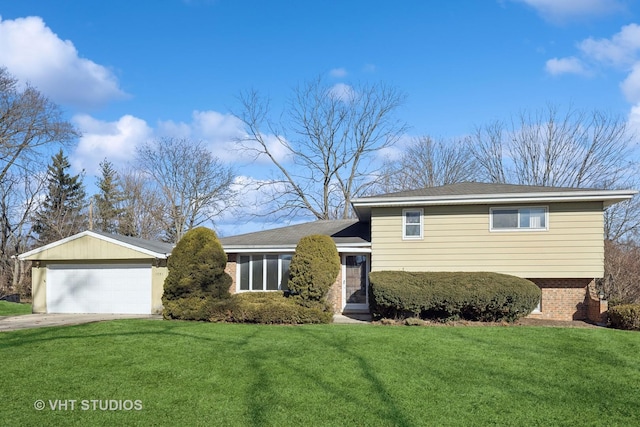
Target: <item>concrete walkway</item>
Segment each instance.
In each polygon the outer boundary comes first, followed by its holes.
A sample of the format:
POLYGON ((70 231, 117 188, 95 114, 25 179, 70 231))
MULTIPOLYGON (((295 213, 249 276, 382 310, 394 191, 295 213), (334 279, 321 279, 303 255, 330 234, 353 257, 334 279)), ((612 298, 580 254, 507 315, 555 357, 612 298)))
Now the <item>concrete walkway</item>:
POLYGON ((138 319, 142 318, 157 319, 162 317, 158 315, 115 314, 29 314, 25 315, 0 317, 0 332, 13 330, 55 326, 62 326, 73 325, 103 321, 122 319, 138 319))
POLYGON ((336 324, 367 324, 371 323, 371 314, 334 314, 333 323, 336 324))

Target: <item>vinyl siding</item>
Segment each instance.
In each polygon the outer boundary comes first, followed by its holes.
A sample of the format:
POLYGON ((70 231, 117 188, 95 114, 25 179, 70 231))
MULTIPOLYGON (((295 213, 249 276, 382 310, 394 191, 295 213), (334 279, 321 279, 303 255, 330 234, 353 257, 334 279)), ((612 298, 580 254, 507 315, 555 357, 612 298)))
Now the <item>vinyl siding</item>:
POLYGON ((124 260, 143 259, 152 259, 150 255, 100 239, 90 236, 84 236, 79 238, 43 251, 28 257, 30 261, 41 260, 49 261, 54 260, 124 260))
MULTIPOLYGON (((498 205, 446 206, 424 207, 424 238, 420 240, 402 240, 402 208, 373 208, 371 221, 372 233, 372 270, 441 271, 490 271, 516 275, 522 277, 550 277, 557 278, 602 277, 604 256, 602 203, 597 202, 548 204, 548 231, 489 231, 489 209, 498 205)), ((518 207, 543 206, 537 205, 518 205, 518 207)))

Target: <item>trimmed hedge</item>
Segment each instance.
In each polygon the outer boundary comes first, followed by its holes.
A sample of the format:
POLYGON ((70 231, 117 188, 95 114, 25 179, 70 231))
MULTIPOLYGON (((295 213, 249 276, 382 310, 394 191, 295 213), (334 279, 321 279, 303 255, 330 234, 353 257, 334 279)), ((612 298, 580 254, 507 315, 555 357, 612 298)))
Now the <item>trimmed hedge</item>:
POLYGON ((612 328, 627 330, 640 330, 640 304, 625 304, 612 307, 608 311, 608 326, 612 328))
POLYGON ((217 299, 210 297, 189 297, 165 302, 165 317, 173 319, 199 321, 249 323, 281 324, 331 323, 334 315, 326 306, 318 304, 311 307, 305 307, 299 304, 292 298, 287 298, 280 292, 248 292, 233 295, 226 299, 217 299))
POLYGON ((281 292, 247 292, 233 295, 231 306, 224 312, 213 313, 211 320, 225 320, 233 322, 246 323, 277 324, 296 324, 331 323, 333 319, 333 314, 326 305, 318 304, 310 306, 302 306, 293 298, 285 298, 281 292))
POLYGON ((301 304, 310 307, 324 303, 329 290, 335 281, 340 271, 340 258, 334 242, 328 235, 310 235, 301 238, 296 247, 290 266, 290 278, 288 282, 289 289, 295 295, 295 299, 301 304))
POLYGON ((541 296, 541 292, 537 285, 525 279, 503 274, 482 272, 422 272, 382 271, 370 273, 370 307, 373 318, 401 318, 418 317, 422 319, 451 320, 459 319, 485 321, 513 321, 527 315, 536 307, 541 296))

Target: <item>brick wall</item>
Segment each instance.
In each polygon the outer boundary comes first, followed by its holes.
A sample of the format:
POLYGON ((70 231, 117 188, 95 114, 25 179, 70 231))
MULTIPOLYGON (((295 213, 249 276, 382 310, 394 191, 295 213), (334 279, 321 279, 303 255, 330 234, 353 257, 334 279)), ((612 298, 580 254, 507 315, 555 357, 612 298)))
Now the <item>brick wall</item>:
POLYGON ((225 268, 225 272, 230 275, 232 279, 232 283, 229 290, 230 293, 236 293, 236 278, 237 258, 237 254, 228 254, 228 260, 225 268))
POLYGON ((538 285, 542 289, 541 312, 531 314, 530 317, 554 320, 584 320, 588 319, 588 312, 589 302, 587 289, 589 285, 593 280, 581 278, 569 279, 551 279, 531 278, 530 280, 538 285))
POLYGON ((333 285, 330 288, 327 296, 327 300, 333 309, 333 313, 341 313, 343 305, 342 296, 342 267, 333 285))

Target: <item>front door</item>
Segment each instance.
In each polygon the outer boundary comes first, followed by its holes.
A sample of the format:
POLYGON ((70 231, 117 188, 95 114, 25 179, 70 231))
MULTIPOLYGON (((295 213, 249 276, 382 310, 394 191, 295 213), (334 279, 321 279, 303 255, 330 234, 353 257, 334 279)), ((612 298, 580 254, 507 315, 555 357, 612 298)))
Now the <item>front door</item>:
POLYGON ((368 273, 369 269, 368 262, 368 255, 364 254, 357 254, 350 255, 346 254, 342 257, 343 264, 342 268, 343 286, 343 311, 364 311, 368 312, 369 308, 368 303, 368 294, 369 290, 368 281, 368 273))

